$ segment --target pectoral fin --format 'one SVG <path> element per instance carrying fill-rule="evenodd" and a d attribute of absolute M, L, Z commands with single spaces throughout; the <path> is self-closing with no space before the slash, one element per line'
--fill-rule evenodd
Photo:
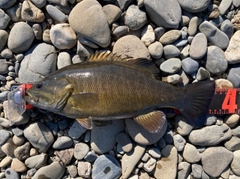
<path fill-rule="evenodd" d="M 166 121 L 166 117 L 164 113 L 160 111 L 154 111 L 149 113 L 137 116 L 134 120 L 150 133 L 159 133 L 163 126 Z"/>
<path fill-rule="evenodd" d="M 84 127 L 88 129 L 92 129 L 92 120 L 87 118 L 77 118 L 76 120 Z"/>

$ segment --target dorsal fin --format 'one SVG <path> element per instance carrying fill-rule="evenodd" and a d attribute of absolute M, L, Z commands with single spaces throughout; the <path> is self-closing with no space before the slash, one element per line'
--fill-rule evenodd
<path fill-rule="evenodd" d="M 103 51 L 105 52 L 97 52 L 93 54 L 88 57 L 87 62 L 100 61 L 126 61 L 123 59 L 115 53 L 115 54 L 112 53 L 108 51 Z"/>
<path fill-rule="evenodd" d="M 151 60 L 146 59 L 142 58 L 134 59 L 135 60 L 124 58 L 120 58 L 122 57 L 116 54 L 116 53 L 114 54 L 108 51 L 103 51 L 105 52 L 97 52 L 89 56 L 86 62 L 95 62 L 106 61 L 110 61 L 121 62 L 117 64 L 120 65 L 127 67 L 133 68 L 137 70 L 141 71 L 150 75 L 155 78 L 160 80 L 161 78 L 159 74 L 160 71 L 159 70 L 154 64 Z"/>

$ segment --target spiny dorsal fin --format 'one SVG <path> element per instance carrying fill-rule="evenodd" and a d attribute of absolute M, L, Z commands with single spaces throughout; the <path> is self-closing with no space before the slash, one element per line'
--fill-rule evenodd
<path fill-rule="evenodd" d="M 97 52 L 93 54 L 88 57 L 87 62 L 91 62 L 108 61 L 113 61 L 122 62 L 122 66 L 123 65 L 130 67 L 137 67 L 134 69 L 142 71 L 147 74 L 152 76 L 152 77 L 157 79 L 161 79 L 160 75 L 159 74 L 159 70 L 154 64 L 151 60 L 146 59 L 142 58 L 132 60 L 132 59 L 123 58 L 115 53 L 115 54 L 112 53 L 108 51 L 104 51 L 106 52 Z M 142 68 L 139 68 L 140 67 Z"/>
<path fill-rule="evenodd" d="M 97 52 L 89 56 L 87 60 L 88 62 L 99 61 L 126 61 L 123 59 L 115 53 L 115 54 L 112 53 L 108 51 L 104 51 L 106 52 Z"/>

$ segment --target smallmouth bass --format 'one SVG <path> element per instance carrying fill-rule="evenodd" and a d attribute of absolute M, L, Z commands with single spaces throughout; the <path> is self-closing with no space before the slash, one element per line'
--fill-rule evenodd
<path fill-rule="evenodd" d="M 163 108 L 173 108 L 178 109 L 181 113 L 190 123 L 193 121 L 199 123 L 197 117 L 202 114 L 206 114 L 213 95 L 215 90 L 215 81 L 206 81 L 194 83 L 181 88 L 176 87 L 160 81 L 159 72 L 157 68 L 151 61 L 144 59 L 140 59 L 128 61 L 122 59 L 115 54 L 103 52 L 99 52 L 92 55 L 83 63 L 75 64 L 62 68 L 35 84 L 29 89 L 26 92 L 25 100 L 33 106 L 58 114 L 77 119 L 84 127 L 91 128 L 91 120 L 107 120 L 133 118 L 143 127 L 147 130 L 152 133 L 160 131 L 164 120 L 166 120 L 164 113 L 160 111 Z"/>

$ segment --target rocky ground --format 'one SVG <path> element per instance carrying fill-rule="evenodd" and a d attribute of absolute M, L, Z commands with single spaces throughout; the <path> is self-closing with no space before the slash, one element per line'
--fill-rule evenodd
<path fill-rule="evenodd" d="M 199 1 L 189 0 L 98 0 L 0 0 L 0 106 L 1 111 L 0 122 L 0 178 L 13 179 L 44 179 L 76 178 L 109 179 L 154 179 L 216 178 L 225 179 L 240 179 L 240 131 L 238 114 L 216 116 L 208 115 L 205 125 L 201 128 L 197 128 L 188 124 L 181 115 L 168 115 L 168 120 L 158 134 L 150 134 L 130 119 L 105 122 L 102 126 L 93 126 L 93 130 L 87 130 L 74 120 L 36 109 L 29 110 L 22 115 L 15 116 L 9 121 L 8 114 L 14 114 L 9 108 L 7 98 L 11 84 L 36 82 L 58 69 L 71 64 L 84 62 L 88 56 L 98 50 L 109 50 L 123 57 L 132 58 L 146 58 L 153 61 L 159 68 L 165 82 L 181 86 L 197 81 L 209 79 L 215 79 L 218 87 L 240 87 L 240 25 L 239 0 L 203 0 Z"/>

